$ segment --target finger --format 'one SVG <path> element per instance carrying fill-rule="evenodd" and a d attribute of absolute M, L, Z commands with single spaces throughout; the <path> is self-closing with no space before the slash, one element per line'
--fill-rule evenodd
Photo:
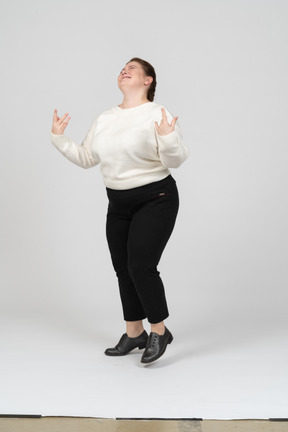
<path fill-rule="evenodd" d="M 57 121 L 58 119 L 57 113 L 57 109 L 54 109 L 53 120 L 53 121 Z"/>
<path fill-rule="evenodd" d="M 60 123 L 60 128 L 63 132 L 67 126 L 69 121 L 71 117 L 70 117 L 61 124 Z"/>
<path fill-rule="evenodd" d="M 63 123 L 66 118 L 69 114 L 70 113 L 65 113 L 60 119 L 59 123 Z"/>
<path fill-rule="evenodd" d="M 65 113 L 61 118 L 60 120 L 63 122 L 68 118 L 66 117 L 70 114 L 69 113 Z"/>
<path fill-rule="evenodd" d="M 162 116 L 164 120 L 165 118 L 167 121 L 167 116 L 164 108 L 161 108 L 162 112 Z"/>
<path fill-rule="evenodd" d="M 155 125 L 157 132 L 158 130 L 159 126 L 157 122 L 155 120 Z"/>
<path fill-rule="evenodd" d="M 171 125 L 174 129 L 177 120 L 178 118 L 178 116 L 177 116 L 173 118 L 171 124 Z"/>
<path fill-rule="evenodd" d="M 70 117 L 66 119 L 63 123 L 63 124 L 67 125 L 69 121 L 71 118 L 71 116 L 68 116 Z"/>

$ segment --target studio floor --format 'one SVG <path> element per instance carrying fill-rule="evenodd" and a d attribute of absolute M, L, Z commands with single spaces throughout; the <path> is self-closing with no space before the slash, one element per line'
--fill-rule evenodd
<path fill-rule="evenodd" d="M 82 418 L 47 418 L 37 419 L 0 419 L 0 432 L 81 432 L 178 432 L 228 432 L 237 430 L 237 432 L 287 432 L 288 428 L 288 422 L 280 422 L 260 420 L 243 420 L 233 421 L 205 420 L 201 421 L 185 420 L 180 421 L 174 420 L 169 421 L 165 420 L 158 421 L 152 420 L 140 420 L 136 421 L 130 420 L 121 420 Z"/>
<path fill-rule="evenodd" d="M 274 322 L 274 326 L 261 324 L 252 326 L 244 332 L 241 320 L 229 319 L 230 325 L 220 320 L 211 325 L 195 323 L 193 328 L 185 328 L 185 320 L 175 323 L 169 318 L 169 327 L 175 338 L 163 357 L 150 365 L 145 366 L 140 363 L 142 351 L 136 350 L 124 357 L 116 358 L 104 356 L 106 346 L 114 346 L 119 336 L 115 337 L 115 328 L 99 327 L 92 312 L 85 315 L 38 314 L 22 315 L 18 312 L 1 314 L 0 330 L 1 334 L 0 355 L 1 384 L 0 389 L 0 415 L 39 415 L 45 417 L 80 417 L 125 420 L 132 419 L 189 419 L 218 420 L 257 419 L 264 420 L 288 417 L 288 355 L 287 333 L 282 321 Z M 209 431 L 209 423 L 202 423 L 197 429 L 178 429 L 185 430 Z M 176 423 L 169 423 L 170 430 L 178 431 Z M 57 420 L 39 419 L 41 425 Z M 3 422 L 11 420 L 2 418 L 0 424 L 3 432 Z M 122 422 L 116 430 L 123 430 Z M 16 420 L 14 431 L 21 420 Z M 239 422 L 238 431 L 243 424 Z"/>

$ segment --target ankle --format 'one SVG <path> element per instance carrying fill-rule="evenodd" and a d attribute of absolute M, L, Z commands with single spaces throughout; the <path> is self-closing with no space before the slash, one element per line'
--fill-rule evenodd
<path fill-rule="evenodd" d="M 126 332 L 128 336 L 128 337 L 132 338 L 140 336 L 143 333 L 144 329 L 142 321 L 140 321 L 135 322 L 126 322 Z"/>
<path fill-rule="evenodd" d="M 165 331 L 165 327 L 164 322 L 159 322 L 161 323 L 151 324 L 151 332 L 157 333 L 159 335 L 164 335 Z"/>

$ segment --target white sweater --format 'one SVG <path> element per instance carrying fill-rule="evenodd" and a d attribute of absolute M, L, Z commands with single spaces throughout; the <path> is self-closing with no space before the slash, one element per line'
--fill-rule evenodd
<path fill-rule="evenodd" d="M 90 168 L 100 163 L 105 187 L 122 190 L 136 187 L 161 180 L 170 174 L 169 168 L 176 168 L 188 158 L 188 150 L 182 141 L 182 132 L 176 121 L 175 130 L 167 135 L 158 135 L 155 126 L 156 120 L 159 126 L 162 118 L 162 106 L 154 102 L 148 102 L 132 108 L 123 109 L 117 106 L 103 112 L 96 117 L 81 145 L 77 145 L 72 139 L 64 135 L 56 135 L 51 132 L 51 140 L 55 147 L 68 159 L 83 168 Z M 165 108 L 168 121 L 170 125 L 173 117 Z"/>

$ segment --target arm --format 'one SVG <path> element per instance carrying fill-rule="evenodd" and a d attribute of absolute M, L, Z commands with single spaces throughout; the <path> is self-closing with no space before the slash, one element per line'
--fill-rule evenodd
<path fill-rule="evenodd" d="M 183 135 L 181 130 L 178 124 L 176 124 L 178 117 L 173 118 L 171 114 L 166 110 L 162 107 L 162 119 L 159 127 L 157 122 L 155 122 L 156 135 L 156 139 L 158 146 L 158 151 L 161 162 L 166 168 L 177 168 L 188 158 L 189 152 L 188 148 L 183 144 Z M 168 123 L 168 120 L 171 121 L 171 124 Z"/>
<path fill-rule="evenodd" d="M 69 119 L 65 121 L 60 121 L 68 114 L 65 114 L 60 120 L 57 116 L 57 112 L 55 109 L 53 120 L 53 126 L 50 135 L 52 144 L 69 160 L 79 166 L 83 168 L 89 168 L 94 166 L 101 162 L 100 160 L 95 158 L 91 153 L 91 146 L 94 133 L 96 127 L 97 119 L 93 121 L 86 136 L 79 147 L 72 139 L 64 135 L 64 130 L 68 123 Z"/>

